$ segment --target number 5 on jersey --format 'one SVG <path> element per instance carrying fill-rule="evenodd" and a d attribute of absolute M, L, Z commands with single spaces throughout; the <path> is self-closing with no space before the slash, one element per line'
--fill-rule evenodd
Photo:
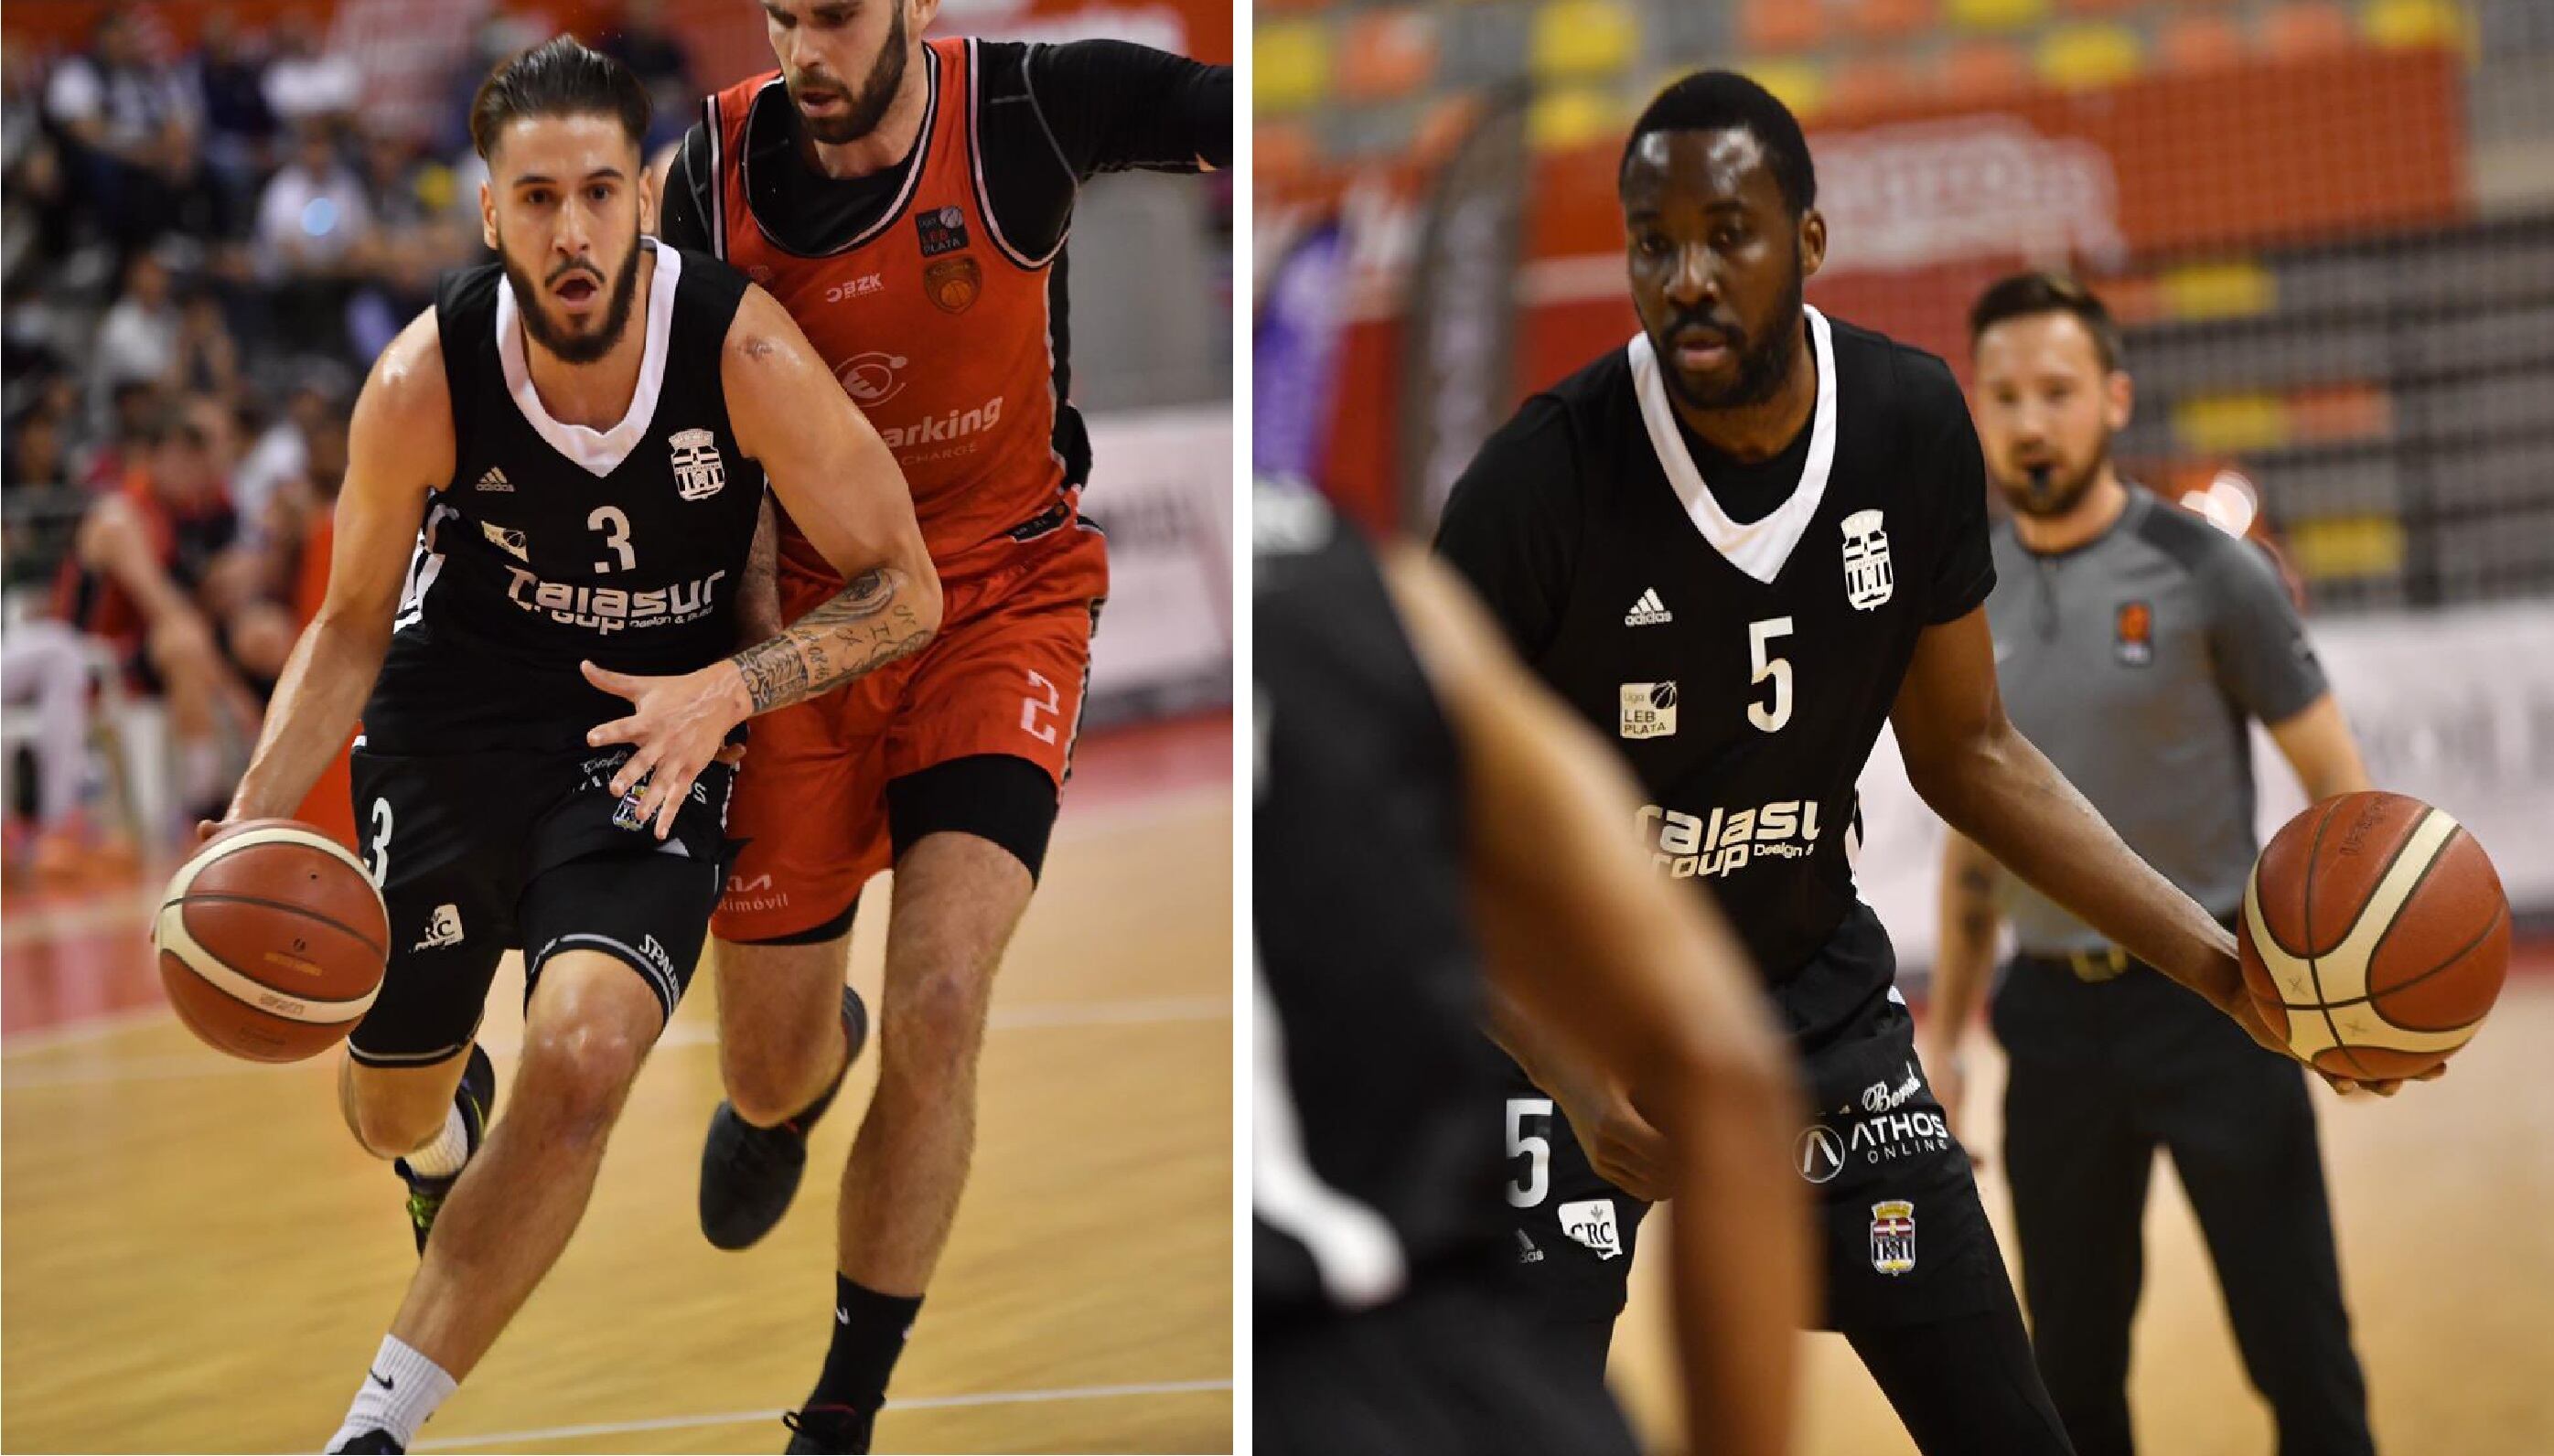
<path fill-rule="evenodd" d="M 1751 664 L 1751 684 L 1764 684 L 1770 679 L 1772 687 L 1772 702 L 1750 701 L 1747 718 L 1756 728 L 1769 733 L 1782 729 L 1792 717 L 1793 687 L 1791 664 L 1786 658 L 1772 654 L 1773 639 L 1790 634 L 1794 629 L 1793 618 L 1789 616 L 1752 621 L 1748 627 Z"/>

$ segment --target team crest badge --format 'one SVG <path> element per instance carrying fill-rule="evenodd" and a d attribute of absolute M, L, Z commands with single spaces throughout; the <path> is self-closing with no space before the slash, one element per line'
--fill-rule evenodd
<path fill-rule="evenodd" d="M 675 432 L 669 439 L 671 465 L 680 498 L 687 502 L 701 501 L 717 495 L 725 486 L 724 462 L 716 446 L 713 432 L 702 427 Z"/>
<path fill-rule="evenodd" d="M 1910 1200 L 1885 1200 L 1874 1205 L 1870 1231 L 1872 1262 L 1876 1272 L 1894 1277 L 1911 1272 L 1916 1263 L 1914 1205 Z"/>
<path fill-rule="evenodd" d="M 962 209 L 953 205 L 917 212 L 914 217 L 921 255 L 927 259 L 969 248 L 970 241 Z"/>
<path fill-rule="evenodd" d="M 947 313 L 962 313 L 971 307 L 981 293 L 981 269 L 971 256 L 933 262 L 926 270 L 926 289 L 933 302 Z"/>
<path fill-rule="evenodd" d="M 2119 661 L 2126 665 L 2141 667 L 2149 665 L 2153 658 L 2152 613 L 2149 605 L 2142 600 L 2121 604 L 2116 615 L 2116 653 Z"/>
<path fill-rule="evenodd" d="M 1858 611 L 1874 610 L 1892 600 L 1894 575 L 1881 509 L 1873 508 L 1850 513 L 1842 520 L 1844 577 L 1850 605 Z"/>

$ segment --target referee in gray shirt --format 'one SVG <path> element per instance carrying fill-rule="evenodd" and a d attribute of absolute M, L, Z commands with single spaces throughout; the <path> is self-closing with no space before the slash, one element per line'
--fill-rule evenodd
<path fill-rule="evenodd" d="M 2142 1218 L 2155 1150 L 2168 1150 L 2202 1227 L 2250 1378 L 2273 1408 L 2282 1456 L 2372 1453 L 2362 1375 L 2351 1346 L 2314 1120 L 2302 1067 L 2259 1046 L 2199 998 L 2129 956 L 1955 835 L 1943 862 L 1941 949 L 1918 1054 L 1955 1121 L 1961 1097 L 1960 1044 L 1991 974 L 2002 919 L 2014 922 L 2020 952 L 1996 979 L 1990 1022 L 2009 1055 L 2005 1156 L 2037 1364 L 2080 1456 L 2124 1456 L 2134 1450 L 2125 1386 L 2143 1269 Z M 2008 715 L 2148 862 L 2231 926 L 2257 853 L 2248 722 L 2263 721 L 2312 800 L 2370 787 L 2362 762 L 2276 571 L 2262 550 L 2119 478 L 2109 448 L 2133 401 L 2116 328 L 2099 299 L 2070 280 L 2031 273 L 1995 283 L 1973 308 L 1974 409 L 1990 472 L 2014 513 L 1994 534 L 1997 584 L 1987 604 Z"/>

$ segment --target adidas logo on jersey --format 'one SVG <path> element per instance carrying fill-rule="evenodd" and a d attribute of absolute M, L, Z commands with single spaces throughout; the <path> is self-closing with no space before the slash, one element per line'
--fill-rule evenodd
<path fill-rule="evenodd" d="M 475 488 L 478 492 L 495 493 L 513 493 L 515 489 L 500 468 L 491 467 L 478 481 Z"/>
<path fill-rule="evenodd" d="M 1674 615 L 1665 607 L 1654 588 L 1644 592 L 1624 617 L 1624 625 L 1633 626 L 1670 623 Z"/>

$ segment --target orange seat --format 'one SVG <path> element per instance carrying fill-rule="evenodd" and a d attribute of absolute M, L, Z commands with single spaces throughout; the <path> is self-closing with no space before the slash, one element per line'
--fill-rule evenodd
<path fill-rule="evenodd" d="M 2073 15 L 2106 16 L 2152 9 L 2155 0 L 2062 0 L 2064 10 Z"/>
<path fill-rule="evenodd" d="M 1921 89 L 1912 68 L 1903 61 L 1885 56 L 1852 60 L 1838 67 L 1833 76 L 1829 97 L 1830 109 L 1841 116 L 1852 117 L 1894 110 L 1920 94 Z"/>
<path fill-rule="evenodd" d="M 1739 17 L 1739 35 L 1743 48 L 1760 52 L 1793 52 L 1815 48 L 1826 38 L 1824 8 L 1819 0 L 1746 0 Z"/>
<path fill-rule="evenodd" d="M 1251 168 L 1254 181 L 1264 187 L 1297 181 L 1311 174 L 1318 167 L 1321 154 L 1319 144 L 1310 130 L 1301 124 L 1264 120 L 1254 124 Z"/>
<path fill-rule="evenodd" d="M 2356 29 L 2346 9 L 2325 0 L 2296 0 L 2271 12 L 2263 20 L 2260 34 L 2263 48 L 2276 58 L 2287 59 L 2323 55 L 2352 48 L 2358 44 Z"/>
<path fill-rule="evenodd" d="M 2031 66 L 2025 54 L 2019 47 L 1995 42 L 1971 42 L 1956 47 L 1942 58 L 1937 75 L 1938 89 L 1946 96 L 1967 101 L 1985 101 L 2003 98 L 2032 85 Z"/>
<path fill-rule="evenodd" d="M 2193 72 L 2220 69 L 2240 62 L 2247 48 L 2242 28 L 2227 17 L 2209 14 L 2178 16 L 2164 28 L 2157 48 L 2164 67 L 2172 71 Z"/>
<path fill-rule="evenodd" d="M 1434 72 L 1437 53 L 1436 16 L 1428 11 L 1409 10 L 1361 13 L 1348 20 L 1335 58 L 1335 93 L 1347 100 L 1370 101 L 1398 98 L 1421 90 Z"/>
<path fill-rule="evenodd" d="M 1871 40 L 1896 40 L 1919 34 L 1936 25 L 1940 18 L 1937 0 L 1850 0 L 1843 11 L 1846 25 L 1855 34 Z"/>

